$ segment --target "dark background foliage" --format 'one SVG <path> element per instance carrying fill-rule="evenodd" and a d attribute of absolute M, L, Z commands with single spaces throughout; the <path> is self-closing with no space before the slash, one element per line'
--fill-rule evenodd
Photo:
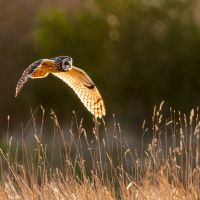
<path fill-rule="evenodd" d="M 1 64 L 0 71 L 0 114 L 1 122 L 0 127 L 3 132 L 7 126 L 6 119 L 7 115 L 11 115 L 11 125 L 20 127 L 20 121 L 27 122 L 30 115 L 30 107 L 35 111 L 41 104 L 49 114 L 52 108 L 64 122 L 71 118 L 74 109 L 80 119 L 82 117 L 91 122 L 91 116 L 86 110 L 72 91 L 56 78 L 50 76 L 42 80 L 31 80 L 25 87 L 19 98 L 14 99 L 15 86 L 23 70 L 31 63 L 40 58 L 52 57 L 60 55 L 68 55 L 74 58 L 74 65 L 84 69 L 92 78 L 100 90 L 105 101 L 107 112 L 106 120 L 111 120 L 113 112 L 123 126 L 132 129 L 141 126 L 143 119 L 151 116 L 155 104 L 159 104 L 163 99 L 167 104 L 185 112 L 199 105 L 200 93 L 199 94 L 200 82 L 199 76 L 200 70 L 200 30 L 198 16 L 198 1 L 192 0 L 159 0 L 155 1 L 123 0 L 117 0 L 109 1 L 105 0 L 75 1 L 34 1 L 16 0 L 10 1 L 2 0 L 0 4 L 0 25 L 0 60 Z"/>

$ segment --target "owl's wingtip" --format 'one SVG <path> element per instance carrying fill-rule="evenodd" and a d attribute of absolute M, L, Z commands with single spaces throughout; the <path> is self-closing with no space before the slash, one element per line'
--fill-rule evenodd
<path fill-rule="evenodd" d="M 17 98 L 19 93 L 20 92 L 16 90 L 14 97 Z"/>
<path fill-rule="evenodd" d="M 100 113 L 96 115 L 93 116 L 97 119 L 101 119 L 105 117 L 106 115 L 105 111 L 104 113 Z"/>

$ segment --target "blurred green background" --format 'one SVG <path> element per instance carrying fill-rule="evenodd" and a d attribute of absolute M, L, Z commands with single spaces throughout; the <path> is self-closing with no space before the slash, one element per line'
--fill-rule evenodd
<path fill-rule="evenodd" d="M 0 123 L 0 130 L 4 131 L 7 126 L 7 114 L 11 116 L 11 127 L 20 127 L 20 122 L 26 123 L 30 117 L 30 107 L 35 111 L 41 104 L 49 114 L 52 108 L 63 123 L 71 119 L 72 111 L 75 110 L 79 119 L 83 117 L 91 121 L 91 116 L 83 106 L 70 88 L 66 87 L 63 82 L 52 76 L 39 80 L 30 80 L 18 98 L 14 98 L 16 84 L 24 69 L 31 63 L 40 58 L 47 58 L 62 55 L 67 55 L 73 57 L 74 65 L 83 69 L 90 75 L 101 92 L 104 99 L 107 110 L 106 120 L 111 120 L 113 112 L 121 125 L 130 129 L 141 126 L 143 119 L 151 117 L 154 105 L 165 99 L 166 104 L 184 112 L 199 105 L 200 95 L 199 89 L 200 85 L 200 2 L 196 0 L 91 0 L 42 0 L 14 0 L 10 1 L 0 0 L 0 7 Z"/>

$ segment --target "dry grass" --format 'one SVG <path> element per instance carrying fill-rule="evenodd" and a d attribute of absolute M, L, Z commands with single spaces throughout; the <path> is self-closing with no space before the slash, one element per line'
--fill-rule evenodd
<path fill-rule="evenodd" d="M 159 107 L 155 107 L 150 128 L 149 129 L 144 121 L 142 128 L 143 134 L 143 139 L 151 136 L 150 144 L 145 144 L 142 139 L 141 146 L 141 152 L 131 149 L 124 138 L 119 125 L 115 121 L 112 131 L 107 129 L 104 121 L 94 122 L 94 127 L 92 133 L 87 133 L 82 124 L 82 121 L 78 122 L 75 115 L 70 130 L 66 131 L 62 130 L 54 113 L 52 115 L 54 126 L 52 130 L 53 139 L 51 143 L 48 143 L 43 134 L 43 116 L 41 125 L 38 127 L 34 114 L 32 117 L 35 144 L 30 144 L 26 141 L 23 130 L 21 139 L 16 140 L 12 137 L 8 127 L 8 138 L 6 147 L 0 148 L 0 199 L 72 199 L 76 200 L 104 199 L 150 199 L 199 199 L 200 170 L 199 159 L 200 141 L 199 137 L 200 133 L 199 109 L 194 110 L 187 116 L 171 109 L 163 115 L 163 102 Z"/>

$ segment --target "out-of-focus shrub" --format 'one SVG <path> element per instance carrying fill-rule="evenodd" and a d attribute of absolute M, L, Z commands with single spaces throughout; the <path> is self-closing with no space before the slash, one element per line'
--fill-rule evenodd
<path fill-rule="evenodd" d="M 85 69 L 97 83 L 106 101 L 107 108 L 111 112 L 126 114 L 133 116 L 141 116 L 148 111 L 152 110 L 153 105 L 164 99 L 169 103 L 180 108 L 185 108 L 199 103 L 200 95 L 199 91 L 200 83 L 199 75 L 200 71 L 199 63 L 200 59 L 200 29 L 193 19 L 192 1 L 174 1 L 166 0 L 153 4 L 140 1 L 129 0 L 125 1 L 120 0 L 108 1 L 105 0 L 101 1 L 92 1 L 86 4 L 80 4 L 81 8 L 71 12 L 66 8 L 43 8 L 39 14 L 38 21 L 38 25 L 34 35 L 36 45 L 39 49 L 41 55 L 51 56 L 60 55 L 71 55 L 74 59 L 75 64 Z"/>

